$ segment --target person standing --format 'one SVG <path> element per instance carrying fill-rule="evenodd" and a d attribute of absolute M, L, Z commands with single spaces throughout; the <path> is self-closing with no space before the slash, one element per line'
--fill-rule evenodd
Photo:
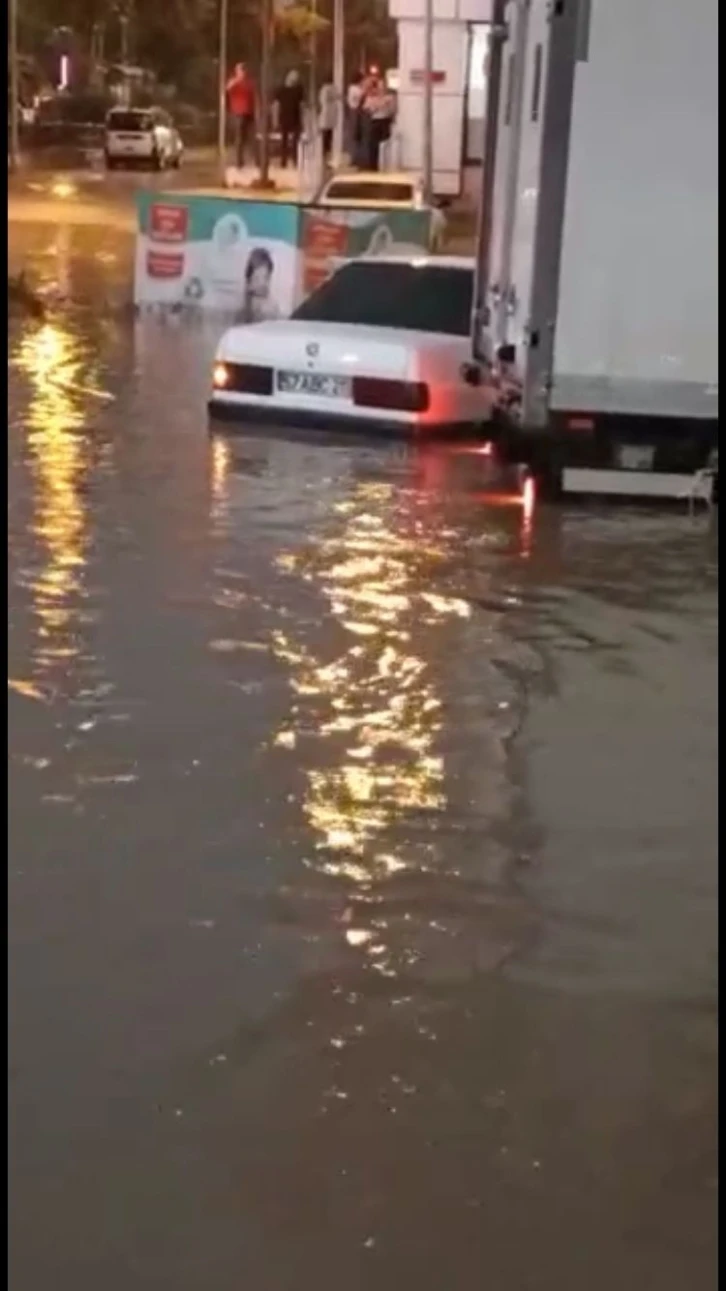
<path fill-rule="evenodd" d="M 240 168 L 244 167 L 247 154 L 251 151 L 253 162 L 256 151 L 256 87 L 244 63 L 238 63 L 226 86 L 230 114 L 235 121 L 235 149 L 236 165 Z"/>
<path fill-rule="evenodd" d="M 365 109 L 366 98 L 371 84 L 371 78 L 369 74 L 359 76 L 349 87 L 347 95 L 347 103 L 349 112 L 350 130 L 350 150 L 351 162 L 356 168 L 366 170 L 368 163 L 368 156 L 370 149 L 368 138 L 368 127 L 370 118 Z"/>
<path fill-rule="evenodd" d="M 366 156 L 366 167 L 372 171 L 378 171 L 380 167 L 380 154 L 382 145 L 390 139 L 393 119 L 395 114 L 395 102 L 382 79 L 378 77 L 370 83 L 362 105 L 364 117 L 364 149 Z"/>
<path fill-rule="evenodd" d="M 302 118 L 305 95 L 298 71 L 292 70 L 287 75 L 283 84 L 276 94 L 277 120 L 280 137 L 280 163 L 283 168 L 297 164 L 298 151 L 302 128 Z"/>
<path fill-rule="evenodd" d="M 335 85 L 330 81 L 326 81 L 321 88 L 319 96 L 319 112 L 318 121 L 321 137 L 323 160 L 327 165 L 331 157 L 334 133 L 338 114 L 338 95 Z"/>

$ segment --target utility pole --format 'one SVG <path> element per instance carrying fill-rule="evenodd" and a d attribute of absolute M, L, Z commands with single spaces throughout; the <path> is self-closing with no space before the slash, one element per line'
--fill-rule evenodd
<path fill-rule="evenodd" d="M 124 68 L 128 67 L 129 53 L 129 18 L 127 13 L 120 15 L 120 43 L 121 63 Z"/>
<path fill-rule="evenodd" d="M 433 9 L 433 0 L 425 0 L 424 21 L 423 115 L 422 124 L 423 179 L 424 199 L 427 203 L 432 202 L 434 182 L 433 159 L 433 39 L 434 30 Z"/>
<path fill-rule="evenodd" d="M 104 59 L 105 22 L 98 22 L 93 25 L 91 36 L 91 80 L 96 89 L 102 88 L 103 80 L 102 72 Z"/>
<path fill-rule="evenodd" d="M 227 102 L 228 20 L 229 0 L 220 0 L 219 19 L 218 62 L 218 128 L 217 149 L 220 177 L 223 181 L 226 167 L 227 151 Z"/>
<path fill-rule="evenodd" d="M 120 54 L 121 64 L 124 70 L 123 79 L 124 103 L 128 107 L 132 100 L 132 83 L 128 72 L 129 62 L 129 16 L 128 7 L 125 2 L 123 10 L 119 15 L 120 35 Z"/>
<path fill-rule="evenodd" d="M 317 119 L 318 43 L 317 23 L 318 11 L 318 5 L 317 0 L 311 0 L 310 11 L 312 22 L 310 33 L 310 40 L 309 53 L 310 57 L 309 68 L 309 83 L 308 87 L 309 107 L 313 129 Z"/>
<path fill-rule="evenodd" d="M 335 99 L 336 111 L 333 141 L 333 160 L 336 167 L 340 166 L 343 152 L 344 140 L 345 92 L 345 59 L 344 55 L 345 41 L 344 12 L 344 0 L 334 0 L 333 24 L 333 82 L 335 90 Z"/>
<path fill-rule="evenodd" d="M 490 357 L 484 342 L 485 332 L 490 323 L 489 294 L 493 204 L 496 168 L 503 55 L 503 50 L 508 34 L 507 24 L 505 18 L 508 0 L 493 0 L 490 33 L 489 60 L 481 189 L 476 248 L 476 263 L 472 315 L 471 341 L 473 358 L 482 363 L 488 362 Z"/>
<path fill-rule="evenodd" d="M 19 162 L 19 74 L 18 51 L 18 0 L 10 0 L 9 23 L 10 51 L 10 109 L 11 115 L 9 141 L 9 160 L 11 169 L 15 171 Z"/>
<path fill-rule="evenodd" d="M 259 172 L 259 177 L 254 187 L 264 189 L 274 187 L 270 179 L 270 115 L 271 81 L 272 29 L 273 18 L 271 0 L 261 0 L 262 41 L 260 79 L 260 100 L 261 106 Z"/>

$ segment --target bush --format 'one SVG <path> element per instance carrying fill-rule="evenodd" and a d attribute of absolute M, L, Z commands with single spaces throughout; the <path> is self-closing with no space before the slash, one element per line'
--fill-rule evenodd
<path fill-rule="evenodd" d="M 39 107 L 37 119 L 39 125 L 102 125 L 109 110 L 114 104 L 113 98 L 108 93 L 88 92 L 86 93 L 62 93 L 42 101 Z"/>

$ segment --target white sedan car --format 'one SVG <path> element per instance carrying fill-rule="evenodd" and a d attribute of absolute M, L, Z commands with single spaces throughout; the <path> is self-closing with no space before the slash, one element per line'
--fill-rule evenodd
<path fill-rule="evenodd" d="M 183 148 L 182 140 L 169 115 L 160 108 L 125 108 L 117 107 L 108 112 L 105 126 L 104 151 L 107 168 L 112 169 L 141 164 L 160 170 L 171 167 L 178 168 L 181 163 Z"/>
<path fill-rule="evenodd" d="M 348 427 L 404 435 L 437 434 L 470 429 L 490 420 L 496 396 L 488 363 L 484 368 L 472 362 L 470 335 L 474 274 L 474 260 L 456 257 L 391 258 L 375 257 L 348 261 L 301 304 L 290 319 L 234 326 L 223 335 L 216 353 L 209 410 L 212 417 L 324 427 Z"/>
<path fill-rule="evenodd" d="M 386 210 L 407 209 L 424 210 L 426 205 L 422 179 L 408 172 L 343 171 L 334 174 L 327 178 L 313 200 L 313 205 L 328 207 Z M 431 253 L 438 253 L 443 247 L 446 229 L 446 221 L 442 211 L 436 206 L 431 208 Z"/>

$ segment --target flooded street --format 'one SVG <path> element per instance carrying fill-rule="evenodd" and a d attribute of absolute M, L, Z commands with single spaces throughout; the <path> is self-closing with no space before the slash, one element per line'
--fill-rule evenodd
<path fill-rule="evenodd" d="M 445 445 L 417 453 L 403 446 L 262 434 L 210 439 L 205 415 L 209 362 L 220 327 L 128 314 L 129 237 L 110 220 L 99 226 L 21 221 L 10 225 L 10 266 L 25 264 L 61 298 L 44 322 L 12 322 L 9 341 L 9 670 L 10 1284 L 14 1291 L 408 1291 L 707 1291 L 716 1281 L 717 554 L 714 527 L 701 516 L 484 504 L 484 458 Z"/>

